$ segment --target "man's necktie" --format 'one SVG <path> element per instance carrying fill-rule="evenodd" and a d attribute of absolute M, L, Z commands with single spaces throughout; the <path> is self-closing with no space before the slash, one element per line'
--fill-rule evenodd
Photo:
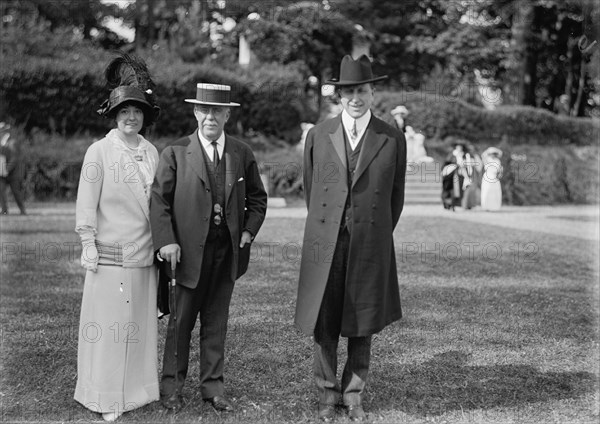
<path fill-rule="evenodd" d="M 353 126 L 351 130 L 351 141 L 354 143 L 356 141 L 358 133 L 357 132 L 356 124 L 356 120 L 353 121 Z"/>
<path fill-rule="evenodd" d="M 213 147 L 213 164 L 215 167 L 215 168 L 217 167 L 219 162 L 219 158 L 218 149 L 217 150 L 218 145 L 217 141 L 216 141 L 211 142 L 211 143 Z"/>

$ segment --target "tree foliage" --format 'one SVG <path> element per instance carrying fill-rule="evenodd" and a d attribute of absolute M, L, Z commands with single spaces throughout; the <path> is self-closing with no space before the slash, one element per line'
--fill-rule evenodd
<path fill-rule="evenodd" d="M 504 103 L 531 105 L 574 116 L 582 116 L 591 113 L 592 108 L 599 109 L 592 95 L 598 88 L 598 66 L 600 46 L 590 47 L 593 40 L 599 40 L 600 5 L 591 0 L 482 0 L 464 1 L 414 0 L 399 2 L 391 0 L 330 0 L 332 7 L 376 34 L 376 41 L 371 49 L 377 66 L 392 77 L 392 83 L 402 87 L 432 86 L 431 76 L 436 79 L 435 84 L 443 86 L 475 83 L 475 70 L 487 80 L 490 86 L 502 88 Z"/>
<path fill-rule="evenodd" d="M 134 0 L 117 5 L 99 0 L 3 0 L 0 4 L 2 15 L 2 52 L 50 57 L 66 56 L 79 49 L 77 43 L 87 41 L 100 48 L 152 49 L 191 63 L 211 63 L 235 71 L 239 35 L 243 34 L 249 42 L 256 58 L 263 63 L 277 63 L 307 70 L 305 78 L 313 75 L 322 80 L 335 75 L 340 58 L 352 52 L 352 44 L 360 32 L 359 25 L 369 34 L 375 73 L 389 75 L 388 85 L 395 89 L 432 91 L 445 90 L 462 91 L 464 100 L 480 104 L 484 100 L 476 88 L 482 84 L 502 91 L 502 104 L 522 104 L 546 109 L 559 114 L 578 116 L 599 115 L 600 55 L 600 7 L 595 0 L 331 0 L 305 1 L 281 0 L 267 2 L 259 0 Z M 130 45 L 107 28 L 106 21 L 117 19 L 135 32 L 135 42 Z"/>
<path fill-rule="evenodd" d="M 278 8 L 273 15 L 273 20 L 261 19 L 244 21 L 240 26 L 238 32 L 246 37 L 254 53 L 260 60 L 268 62 L 291 63 L 299 61 L 305 63 L 312 75 L 320 79 L 330 77 L 334 69 L 338 67 L 341 56 L 351 50 L 353 37 L 356 32 L 352 23 L 339 13 L 324 10 L 318 3 L 305 2 L 305 3 Z"/>

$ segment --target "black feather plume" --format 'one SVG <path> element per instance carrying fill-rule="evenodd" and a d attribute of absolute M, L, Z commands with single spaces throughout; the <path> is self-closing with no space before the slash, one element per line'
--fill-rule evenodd
<path fill-rule="evenodd" d="M 105 73 L 108 88 L 111 90 L 119 86 L 125 85 L 137 87 L 142 91 L 146 92 L 149 90 L 154 91 L 155 87 L 155 83 L 153 82 L 146 64 L 143 60 L 135 55 L 131 55 L 120 52 L 118 57 L 112 60 L 107 67 Z"/>

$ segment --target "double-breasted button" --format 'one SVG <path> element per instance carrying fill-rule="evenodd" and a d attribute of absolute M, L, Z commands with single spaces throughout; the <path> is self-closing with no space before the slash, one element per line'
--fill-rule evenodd
<path fill-rule="evenodd" d="M 324 191 L 327 191 L 329 189 L 327 188 L 329 187 L 325 186 L 323 187 Z"/>
<path fill-rule="evenodd" d="M 372 207 L 372 209 L 377 209 L 377 208 L 376 204 L 373 204 Z"/>
<path fill-rule="evenodd" d="M 323 217 L 320 221 L 321 223 L 325 223 L 325 219 Z"/>
<path fill-rule="evenodd" d="M 375 189 L 374 193 L 375 191 L 375 194 L 379 194 L 380 192 L 380 190 L 379 189 Z"/>

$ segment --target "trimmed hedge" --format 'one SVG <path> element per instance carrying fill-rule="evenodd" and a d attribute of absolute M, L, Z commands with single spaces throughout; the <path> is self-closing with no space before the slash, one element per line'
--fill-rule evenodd
<path fill-rule="evenodd" d="M 106 90 L 94 75 L 102 72 L 101 68 L 92 64 L 84 70 L 71 62 L 72 69 L 59 61 L 26 59 L 16 62 L 6 61 L 0 68 L 0 93 L 4 118 L 23 125 L 27 130 L 38 128 L 51 133 L 72 134 L 79 131 L 88 130 L 94 132 L 107 129 L 106 122 L 94 112 L 105 98 Z"/>
<path fill-rule="evenodd" d="M 406 124 L 425 135 L 427 139 L 442 139 L 452 136 L 469 140 L 474 144 L 483 143 L 497 144 L 506 139 L 511 145 L 527 144 L 550 145 L 598 145 L 600 141 L 600 120 L 591 118 L 575 118 L 556 115 L 545 110 L 527 106 L 503 106 L 491 111 L 471 105 L 461 100 L 432 94 L 399 92 L 380 92 L 375 95 L 374 109 L 376 114 L 391 124 L 393 119 L 389 112 L 397 105 L 405 105 L 411 113 L 405 118 Z"/>
<path fill-rule="evenodd" d="M 148 63 L 157 85 L 156 94 L 161 111 L 158 122 L 150 130 L 150 136 L 168 136 L 174 138 L 191 132 L 196 126 L 191 104 L 184 102 L 184 98 L 195 98 L 196 82 L 213 82 L 232 86 L 232 101 L 240 103 L 241 107 L 232 109 L 232 115 L 226 127 L 228 133 L 241 134 L 256 132 L 281 138 L 292 144 L 300 138 L 300 123 L 314 118 L 316 112 L 305 94 L 302 74 L 297 69 L 266 65 L 264 69 L 229 71 L 206 65 L 170 64 L 160 64 L 154 67 L 151 58 Z M 103 72 L 111 56 L 102 52 L 96 62 L 89 65 L 68 63 L 55 60 L 40 60 L 36 58 L 13 58 L 0 67 L 0 91 L 4 119 L 24 125 L 26 132 L 36 128 L 46 132 L 67 135 L 85 132 L 102 136 L 113 124 L 95 113 L 107 96 Z M 253 77 L 257 74 L 263 75 L 260 81 Z"/>
<path fill-rule="evenodd" d="M 261 134 L 280 138 L 292 145 L 300 139 L 300 122 L 316 122 L 317 108 L 315 99 L 306 94 L 303 68 L 270 64 L 243 70 L 230 71 L 208 65 L 195 65 L 161 62 L 152 56 L 147 61 L 157 84 L 156 94 L 161 110 L 159 121 L 151 130 L 150 136 L 177 137 L 191 132 L 196 125 L 191 106 L 183 100 L 195 96 L 196 82 L 207 81 L 232 85 L 232 100 L 241 104 L 240 108 L 234 108 L 226 130 L 233 134 Z M 0 68 L 0 92 L 3 119 L 25 125 L 27 131 L 36 128 L 52 133 L 70 135 L 83 131 L 102 136 L 112 124 L 95 113 L 108 94 L 104 84 L 103 70 L 112 56 L 105 52 L 99 52 L 96 62 L 88 63 L 83 59 L 71 61 L 25 57 L 7 59 Z M 545 110 L 522 106 L 504 106 L 492 111 L 468 104 L 457 98 L 426 93 L 376 92 L 375 113 L 392 123 L 389 111 L 399 104 L 405 105 L 410 112 L 405 122 L 424 134 L 427 139 L 442 139 L 451 136 L 467 139 L 477 144 L 485 141 L 495 145 L 506 138 L 510 144 L 573 145 L 597 145 L 600 137 L 600 123 L 599 119 L 558 116 Z"/>

